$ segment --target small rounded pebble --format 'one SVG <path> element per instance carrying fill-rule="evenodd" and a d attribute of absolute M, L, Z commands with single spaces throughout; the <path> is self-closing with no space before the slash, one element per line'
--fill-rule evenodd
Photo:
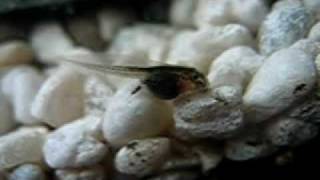
<path fill-rule="evenodd" d="M 55 22 L 43 22 L 45 23 L 38 24 L 34 27 L 31 33 L 31 44 L 38 58 L 38 60 L 44 63 L 48 63 L 50 64 L 55 63 L 59 60 L 56 56 L 63 55 L 66 51 L 71 50 L 74 48 L 71 38 L 65 33 L 62 27 L 59 23 Z"/>
<path fill-rule="evenodd" d="M 290 48 L 296 48 L 303 51 L 308 54 L 311 55 L 314 62 L 318 54 L 320 54 L 320 42 L 318 42 L 312 39 L 302 39 L 293 44 Z"/>
<path fill-rule="evenodd" d="M 308 39 L 310 39 L 320 42 L 320 22 L 319 22 L 315 24 L 311 29 L 308 36 Z"/>
<path fill-rule="evenodd" d="M 316 95 L 315 95 L 310 98 L 308 98 L 302 102 L 300 102 L 287 111 L 284 115 L 288 117 L 296 119 L 307 122 L 319 122 L 320 118 L 320 104 L 319 97 Z"/>
<path fill-rule="evenodd" d="M 202 53 L 192 45 L 195 38 L 195 31 L 191 30 L 185 30 L 177 33 L 173 38 L 171 42 L 171 48 L 169 51 L 166 61 L 169 64 L 174 64 L 185 65 L 197 68 L 200 71 L 204 72 L 206 69 L 205 65 L 211 63 L 211 61 L 210 56 L 206 53 Z"/>
<path fill-rule="evenodd" d="M 320 54 L 316 57 L 315 64 L 316 62 L 317 71 L 319 74 L 320 70 Z"/>
<path fill-rule="evenodd" d="M 229 49 L 225 51 L 218 57 L 215 60 L 212 64 L 210 70 L 208 77 L 208 80 L 210 83 L 211 88 L 215 90 L 219 95 L 219 96 L 223 96 L 227 97 L 230 92 L 225 89 L 226 87 L 234 89 L 237 91 L 232 93 L 238 95 L 237 100 L 241 101 L 242 96 L 243 92 L 251 78 L 263 63 L 264 58 L 256 53 L 252 48 L 244 46 L 240 46 Z"/>
<path fill-rule="evenodd" d="M 57 129 L 52 133 L 48 137 L 44 145 L 43 150 L 45 160 L 50 167 L 55 168 L 75 168 L 93 165 L 96 164 L 102 160 L 108 152 L 108 146 L 101 142 L 102 137 L 102 133 L 100 128 L 101 124 L 101 118 L 96 117 L 92 116 L 88 116 L 63 126 Z"/>
<path fill-rule="evenodd" d="M 303 38 L 309 31 L 311 27 L 314 22 L 314 17 L 309 13 L 307 9 L 302 6 L 299 6 L 294 4 L 292 5 L 282 6 L 275 9 L 268 15 L 266 19 L 263 23 L 260 29 L 259 34 L 259 48 L 261 53 L 265 55 L 269 55 L 278 50 L 288 47 L 298 40 Z"/>
<path fill-rule="evenodd" d="M 235 104 L 240 104 L 242 100 L 242 91 L 240 86 L 235 86 L 235 84 L 231 85 L 233 86 L 227 86 L 229 85 L 223 86 L 222 86 L 215 88 L 211 89 L 211 92 L 213 96 L 222 101 L 224 101 L 228 103 Z"/>
<path fill-rule="evenodd" d="M 170 157 L 164 164 L 161 169 L 164 171 L 170 171 L 189 170 L 193 169 L 194 170 L 201 170 L 202 173 L 205 174 L 209 173 L 219 165 L 223 157 L 223 151 L 221 151 L 221 147 L 219 147 L 213 144 L 204 144 L 200 142 L 192 145 L 190 144 L 179 145 L 175 144 L 172 145 L 173 152 L 176 153 Z"/>
<path fill-rule="evenodd" d="M 209 67 L 213 60 L 226 50 L 235 46 L 242 46 L 240 45 L 249 46 L 253 46 L 253 38 L 248 29 L 243 26 L 235 24 L 230 24 L 225 26 L 209 27 L 205 27 L 200 29 L 196 31 L 183 31 L 173 38 L 167 60 L 168 63 L 189 66 L 197 68 L 200 71 L 204 73 L 208 72 Z"/>
<path fill-rule="evenodd" d="M 230 1 L 222 0 L 210 1 L 212 0 L 199 0 L 195 11 L 194 18 L 195 24 L 199 27 L 210 25 L 221 26 L 229 23 L 232 16 L 231 13 L 231 5 Z"/>
<path fill-rule="evenodd" d="M 254 33 L 257 31 L 261 23 L 264 19 L 268 12 L 268 8 L 264 0 L 245 0 L 247 1 L 239 0 L 217 0 L 213 1 L 209 0 L 199 0 L 197 6 L 194 17 L 196 26 L 201 27 L 210 25 L 213 26 L 219 26 L 234 23 L 241 24 L 245 26 L 249 29 Z"/>
<path fill-rule="evenodd" d="M 211 138 L 220 139 L 229 138 L 237 133 L 242 128 L 244 124 L 242 115 L 243 115 L 239 105 L 234 105 L 224 101 L 220 101 L 216 99 L 208 93 L 201 93 L 180 98 L 175 101 L 175 111 L 174 115 L 175 123 L 175 132 L 176 136 L 185 140 L 191 137 L 196 138 Z"/>
<path fill-rule="evenodd" d="M 84 87 L 86 95 L 86 99 L 85 114 L 90 114 L 100 116 L 102 116 L 105 112 L 112 97 L 114 93 L 113 89 L 112 89 L 108 83 L 103 80 L 99 78 L 94 76 L 89 76 L 86 80 Z"/>
<path fill-rule="evenodd" d="M 18 66 L 9 71 L 2 79 L 2 86 L 4 94 L 7 96 L 8 100 L 12 103 L 15 120 L 20 123 L 29 125 L 32 124 L 38 124 L 42 121 L 31 114 L 31 109 L 30 107 L 34 99 L 45 79 L 44 75 L 37 70 L 33 67 L 29 66 Z"/>
<path fill-rule="evenodd" d="M 236 22 L 245 26 L 249 28 L 253 33 L 257 32 L 261 24 L 267 15 L 269 11 L 265 0 L 245 0 L 247 1 L 239 0 L 231 0 L 231 13 L 232 15 L 231 22 Z"/>
<path fill-rule="evenodd" d="M 28 163 L 42 163 L 42 147 L 46 139 L 48 132 L 47 128 L 41 127 L 23 127 L 16 130 L 5 135 L 0 137 L 0 169 L 6 169 L 14 167 L 21 164 Z"/>
<path fill-rule="evenodd" d="M 172 124 L 172 109 L 168 103 L 159 99 L 149 92 L 146 87 L 139 82 L 134 82 L 121 89 L 119 89 L 110 101 L 109 107 L 106 112 L 104 117 L 103 128 L 104 135 L 107 141 L 113 146 L 121 146 L 134 139 L 139 139 L 147 137 L 152 137 L 161 133 L 167 130 Z"/>
<path fill-rule="evenodd" d="M 58 127 L 62 125 L 77 119 L 83 115 L 84 111 L 84 78 L 81 74 L 70 68 L 66 67 L 62 67 L 53 74 L 44 83 L 37 94 L 31 108 L 32 115 L 40 119 L 51 126 Z"/>
<path fill-rule="evenodd" d="M 0 43 L 0 67 L 3 66 L 13 65 L 30 63 L 33 60 L 34 56 L 33 51 L 29 45 L 25 42 L 15 40 L 17 41 L 11 41 Z"/>
<path fill-rule="evenodd" d="M 16 77 L 21 73 L 23 73 L 34 70 L 32 67 L 25 65 L 20 65 L 22 66 L 17 66 L 13 68 L 9 68 L 2 72 L 1 77 L 1 90 L 6 97 L 11 103 L 12 101 L 12 99 L 14 87 L 12 82 L 13 82 L 15 77 Z"/>
<path fill-rule="evenodd" d="M 303 6 L 303 4 L 301 0 L 281 0 L 279 1 L 275 1 L 272 5 L 272 10 L 280 9 L 285 8 L 289 6 L 290 7 L 296 6 L 299 7 Z"/>
<path fill-rule="evenodd" d="M 106 180 L 108 179 L 105 172 L 104 168 L 100 166 L 92 166 L 94 167 L 79 169 L 61 169 L 55 170 L 55 172 L 54 176 L 56 180 Z"/>
<path fill-rule="evenodd" d="M 274 115 L 278 114 L 309 93 L 315 85 L 317 77 L 316 67 L 311 55 L 307 54 L 303 51 L 296 48 L 289 48 L 278 51 L 265 60 L 265 62 L 257 72 L 251 81 L 247 89 L 243 98 L 244 108 L 248 121 L 256 122 L 260 122 L 269 118 Z"/>
<path fill-rule="evenodd" d="M 318 129 L 315 125 L 305 122 L 290 118 L 281 118 L 278 120 L 270 124 L 269 125 L 266 130 L 266 135 L 267 137 L 272 143 L 273 144 L 277 146 L 294 146 L 299 145 L 311 139 L 317 135 L 318 133 Z"/>
<path fill-rule="evenodd" d="M 152 174 L 154 172 L 164 163 L 170 152 L 170 143 L 169 139 L 165 138 L 155 138 L 153 139 L 135 140 L 130 142 L 125 146 L 120 149 L 116 155 L 115 160 L 115 165 L 117 170 L 123 173 L 135 175 L 140 177 Z"/>
<path fill-rule="evenodd" d="M 171 27 L 166 25 L 148 24 L 139 24 L 121 29 L 114 39 L 112 43 L 108 52 L 112 54 L 123 54 L 136 55 L 141 53 L 146 54 L 149 60 L 157 61 L 161 61 L 165 59 L 167 55 L 169 48 L 169 43 L 172 36 L 176 33 L 175 29 Z"/>
<path fill-rule="evenodd" d="M 40 166 L 33 164 L 24 164 L 14 169 L 11 173 L 9 177 L 9 180 L 45 180 L 47 179 L 44 171 Z"/>
<path fill-rule="evenodd" d="M 266 138 L 260 133 L 256 131 L 252 132 L 250 132 L 233 139 L 227 141 L 225 147 L 225 155 L 227 159 L 238 161 L 243 161 L 247 160 L 260 158 L 269 155 L 277 150 L 274 146 L 270 144 Z"/>

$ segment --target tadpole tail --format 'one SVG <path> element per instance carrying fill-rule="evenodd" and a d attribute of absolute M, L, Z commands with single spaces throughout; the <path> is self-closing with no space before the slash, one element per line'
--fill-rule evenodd
<path fill-rule="evenodd" d="M 117 75 L 130 78 L 135 78 L 144 79 L 147 75 L 147 71 L 144 70 L 144 68 L 135 67 L 125 66 L 117 66 L 107 65 L 100 63 L 90 63 L 79 61 L 69 59 L 62 62 L 69 64 L 76 67 L 84 73 L 88 73 L 90 71 L 94 73 L 97 73 L 104 76 L 108 74 L 115 75 Z"/>

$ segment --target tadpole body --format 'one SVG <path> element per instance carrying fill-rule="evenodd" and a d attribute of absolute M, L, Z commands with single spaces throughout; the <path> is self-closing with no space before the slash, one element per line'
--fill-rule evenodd
<path fill-rule="evenodd" d="M 142 83 L 146 85 L 149 90 L 156 96 L 161 99 L 169 100 L 173 99 L 182 94 L 188 91 L 194 91 L 192 90 L 202 89 L 207 87 L 207 80 L 204 75 L 193 68 L 181 66 L 167 65 L 145 67 L 133 66 L 114 66 L 99 64 L 95 64 L 84 62 L 80 62 L 72 60 L 65 61 L 84 69 L 89 69 L 104 75 L 107 74 L 111 74 L 128 77 L 129 78 L 136 78 L 140 79 Z"/>
<path fill-rule="evenodd" d="M 154 95 L 162 99 L 172 99 L 178 96 L 180 93 L 179 84 L 178 86 L 179 81 L 179 77 L 176 73 L 166 72 L 153 72 L 155 73 L 151 73 L 143 82 L 149 89 Z"/>

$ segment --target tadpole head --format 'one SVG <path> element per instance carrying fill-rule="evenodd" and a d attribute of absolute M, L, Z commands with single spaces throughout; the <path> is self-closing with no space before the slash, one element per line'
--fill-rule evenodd
<path fill-rule="evenodd" d="M 180 92 L 181 94 L 189 92 L 192 92 L 205 89 L 208 87 L 208 82 L 206 77 L 200 72 L 193 68 L 189 68 L 184 71 L 181 71 L 180 76 L 179 82 Z"/>
<path fill-rule="evenodd" d="M 194 87 L 192 88 L 197 89 L 202 89 L 207 87 L 208 86 L 208 82 L 206 77 L 201 73 L 194 69 L 194 70 L 191 71 L 185 74 L 185 78 L 184 76 L 183 80 L 191 81 L 189 82 L 192 83 Z"/>
<path fill-rule="evenodd" d="M 180 95 L 185 93 L 188 92 L 206 88 L 208 84 L 206 77 L 201 73 L 195 70 L 195 69 L 188 68 L 177 71 L 161 71 L 152 73 L 144 82 L 152 93 L 158 97 L 162 99 L 173 99 Z"/>

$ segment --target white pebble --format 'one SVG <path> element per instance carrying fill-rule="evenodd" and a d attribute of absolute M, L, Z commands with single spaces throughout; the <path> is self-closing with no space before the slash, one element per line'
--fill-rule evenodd
<path fill-rule="evenodd" d="M 19 123 L 28 124 L 35 124 L 40 123 L 40 119 L 37 118 L 31 115 L 31 105 L 42 84 L 45 79 L 44 75 L 34 68 L 30 66 L 19 66 L 14 68 L 10 71 L 3 77 L 2 81 L 2 85 L 3 91 L 13 106 L 13 110 L 15 118 Z"/>
<path fill-rule="evenodd" d="M 231 13 L 232 15 L 231 22 L 235 22 L 241 24 L 245 26 L 253 32 L 257 32 L 261 24 L 267 15 L 268 13 L 268 8 L 265 0 L 244 0 L 246 1 L 240 0 L 231 0 Z"/>
<path fill-rule="evenodd" d="M 266 138 L 268 138 L 272 144 L 276 145 L 277 146 L 294 146 L 299 145 L 311 139 L 317 135 L 318 133 L 318 128 L 314 125 L 310 123 L 305 122 L 290 118 L 279 118 L 278 120 L 270 124 L 269 125 L 266 130 Z"/>
<path fill-rule="evenodd" d="M 183 31 L 176 36 L 172 41 L 171 48 L 166 62 L 173 64 L 185 65 L 197 68 L 200 71 L 206 73 L 208 70 L 213 60 L 226 50 L 232 47 L 237 46 L 245 45 L 249 46 L 253 46 L 253 38 L 250 33 L 248 29 L 240 25 L 232 24 L 226 26 L 216 27 L 206 27 L 201 29 L 197 31 Z"/>
<path fill-rule="evenodd" d="M 23 73 L 28 71 L 33 68 L 32 67 L 25 65 L 21 65 L 13 68 L 8 68 L 1 72 L 1 90 L 6 97 L 11 103 L 12 101 L 12 96 L 14 88 L 13 83 L 15 77 L 21 73 Z"/>
<path fill-rule="evenodd" d="M 252 77 L 262 64 L 264 58 L 256 53 L 252 48 L 244 46 L 235 47 L 225 51 L 212 63 L 208 77 L 208 80 L 210 83 L 211 88 L 215 90 L 220 96 L 228 97 L 228 91 L 224 88 L 234 89 L 236 90 L 235 94 L 239 97 L 234 97 L 240 101 L 241 101 L 242 95 L 245 88 L 248 83 Z"/>
<path fill-rule="evenodd" d="M 94 76 L 91 76 L 86 79 L 85 86 L 86 100 L 85 105 L 86 103 L 85 110 L 85 114 L 91 114 L 101 116 L 104 114 L 110 102 L 112 95 L 113 97 L 114 92 L 113 90 L 108 83 L 99 78 Z"/>
<path fill-rule="evenodd" d="M 11 173 L 9 177 L 9 180 L 45 180 L 47 179 L 44 171 L 39 165 L 33 164 L 24 164 L 14 169 Z"/>
<path fill-rule="evenodd" d="M 0 92 L 0 136 L 13 129 L 15 125 L 14 118 L 13 120 L 13 115 L 10 103 L 8 101 L 5 97 L 1 91 Z"/>
<path fill-rule="evenodd" d="M 57 56 L 64 54 L 67 51 L 73 49 L 73 45 L 72 41 L 64 31 L 61 25 L 56 22 L 48 22 L 40 24 L 39 24 L 34 27 L 31 33 L 31 44 L 35 51 L 36 55 L 37 55 L 39 60 L 45 63 L 56 63 L 57 59 L 56 55 Z"/>
<path fill-rule="evenodd" d="M 287 117 L 307 122 L 319 122 L 320 118 L 320 102 L 318 97 L 317 92 L 316 92 L 315 95 L 311 96 L 311 98 L 308 98 L 302 102 L 299 102 L 284 114 Z M 314 91 L 318 91 L 319 90 L 316 90 Z"/>
<path fill-rule="evenodd" d="M 31 108 L 32 115 L 42 120 L 46 123 L 54 127 L 58 127 L 69 122 L 74 120 L 82 116 L 84 112 L 84 77 L 78 72 L 67 67 L 61 67 L 58 71 L 48 78 L 41 88 L 36 96 Z"/>
<path fill-rule="evenodd" d="M 245 0 L 247 1 L 239 0 L 217 0 L 213 1 L 209 0 L 199 0 L 198 3 L 195 14 L 195 22 L 199 28 L 210 25 L 215 26 L 228 25 L 226 24 L 236 23 L 241 24 L 245 26 L 253 32 L 257 31 L 261 23 L 264 19 L 268 12 L 268 8 L 266 4 L 263 0 Z"/>
<path fill-rule="evenodd" d="M 216 25 L 214 26 L 224 25 L 229 23 L 232 15 L 231 14 L 231 1 L 223 0 L 214 0 L 216 1 L 208 0 L 199 0 L 197 6 L 194 16 L 194 20 L 196 25 L 199 27 L 201 27 L 209 25 Z"/>
<path fill-rule="evenodd" d="M 140 177 L 154 173 L 166 160 L 170 152 L 170 143 L 169 139 L 165 138 L 156 138 L 152 139 L 148 139 L 131 141 L 125 146 L 120 149 L 116 155 L 115 160 L 115 166 L 117 170 L 123 173 L 139 176 Z"/>
<path fill-rule="evenodd" d="M 316 57 L 315 64 L 316 62 L 317 72 L 320 73 L 320 54 Z"/>
<path fill-rule="evenodd" d="M 243 101 L 248 118 L 249 121 L 260 122 L 269 118 L 281 112 L 292 105 L 295 102 L 303 97 L 310 92 L 310 90 L 314 87 L 317 77 L 316 67 L 311 55 L 306 54 L 304 51 L 296 48 L 289 48 L 278 51 L 265 60 L 265 62 L 257 72 L 251 81 L 247 89 L 243 98 Z"/>
<path fill-rule="evenodd" d="M 227 86 L 229 85 L 223 86 L 222 86 L 212 89 L 211 90 L 212 95 L 218 99 L 225 102 L 233 104 L 237 104 L 241 103 L 242 99 L 242 93 L 241 88 L 240 86 L 236 86 L 236 84 L 231 85 L 233 86 Z"/>
<path fill-rule="evenodd" d="M 243 119 L 243 114 L 238 104 L 230 104 L 224 101 L 220 101 L 216 99 L 209 93 L 205 93 L 201 94 L 197 94 L 179 98 L 175 102 L 175 111 L 174 115 L 175 125 L 175 132 L 178 137 L 186 140 L 190 138 L 207 138 L 222 139 L 229 138 L 236 134 L 242 128 L 244 124 Z"/>
<path fill-rule="evenodd" d="M 315 60 L 317 56 L 320 52 L 320 42 L 318 42 L 312 39 L 302 39 L 293 44 L 290 48 L 295 48 L 299 49 L 312 56 L 312 59 Z"/>
<path fill-rule="evenodd" d="M 103 128 L 104 135 L 107 140 L 111 145 L 116 146 L 120 146 L 130 141 L 130 140 L 154 136 L 159 134 L 168 129 L 172 124 L 172 111 L 170 106 L 166 102 L 159 99 L 155 97 L 148 91 L 146 87 L 139 82 L 134 82 L 118 90 L 111 100 L 109 107 L 106 112 L 104 117 Z"/>
<path fill-rule="evenodd" d="M 170 21 L 173 25 L 181 27 L 192 27 L 194 26 L 193 17 L 194 12 L 196 8 L 197 2 L 198 1 L 190 0 L 174 0 L 171 5 L 170 10 Z"/>
<path fill-rule="evenodd" d="M 97 15 L 99 28 L 100 28 L 100 32 L 103 39 L 108 42 L 112 40 L 119 30 L 131 21 L 132 21 L 133 17 L 132 18 L 133 15 L 126 12 L 119 11 L 119 9 L 103 8 L 103 9 L 99 11 Z"/>
<path fill-rule="evenodd" d="M 320 22 L 319 22 L 315 24 L 311 29 L 308 36 L 308 39 L 310 39 L 320 42 Z"/>
<path fill-rule="evenodd" d="M 172 40 L 171 43 L 171 48 L 169 51 L 168 58 L 165 60 L 170 64 L 174 64 L 185 65 L 193 67 L 195 67 L 199 70 L 203 72 L 206 70 L 205 64 L 210 64 L 211 60 L 211 57 L 207 54 L 209 53 L 202 52 L 194 47 L 193 46 L 193 42 L 195 38 L 195 31 L 187 30 L 186 31 L 182 31 L 178 33 L 177 34 Z"/>
<path fill-rule="evenodd" d="M 254 132 L 249 132 L 247 133 L 234 139 L 232 139 L 226 142 L 225 147 L 225 155 L 227 159 L 238 161 L 243 161 L 247 160 L 260 158 L 269 155 L 277 150 L 277 149 L 270 144 L 267 139 L 263 136 L 259 130 L 255 130 Z"/>
<path fill-rule="evenodd" d="M 29 63 L 33 60 L 34 56 L 32 48 L 26 43 L 22 41 L 19 41 L 15 40 L 17 41 L 12 41 L 4 42 L 0 43 L 0 66 L 12 65 Z"/>
<path fill-rule="evenodd" d="M 303 6 L 303 4 L 301 0 L 279 0 L 281 1 L 277 1 L 272 4 L 272 11 L 278 9 L 287 8 L 285 7 L 292 6 L 290 7 L 295 6 L 299 7 Z"/>
<path fill-rule="evenodd" d="M 102 119 L 97 117 L 92 116 L 88 116 L 63 126 L 59 128 L 49 135 L 44 145 L 43 150 L 45 160 L 50 167 L 55 168 L 75 168 L 93 165 L 96 164 L 104 158 L 108 151 L 108 147 L 101 141 L 102 137 L 101 127 Z"/>
<path fill-rule="evenodd" d="M 26 163 L 41 163 L 43 158 L 42 153 L 42 147 L 46 139 L 48 132 L 47 128 L 41 127 L 24 127 L 0 137 L 0 169 L 6 169 L 11 168 L 18 165 Z"/>
<path fill-rule="evenodd" d="M 301 5 L 301 6 L 294 4 L 290 4 L 286 5 L 283 5 L 274 9 L 267 17 L 261 26 L 259 33 L 259 46 L 261 54 L 269 55 L 278 50 L 288 47 L 300 39 L 307 35 L 314 21 L 314 18 L 310 12 L 305 8 Z"/>
<path fill-rule="evenodd" d="M 99 166 L 94 166 L 92 167 L 80 169 L 60 169 L 56 170 L 54 175 L 56 180 L 106 180 L 106 175 L 105 171 L 106 171 L 103 167 Z"/>
<path fill-rule="evenodd" d="M 113 41 L 110 47 L 109 52 L 115 54 L 129 54 L 134 55 L 138 54 L 143 53 L 147 55 L 148 59 L 156 61 L 162 61 L 166 58 L 169 48 L 169 41 L 173 36 L 176 32 L 176 30 L 169 26 L 164 25 L 148 24 L 139 24 L 134 26 L 125 28 L 119 31 L 119 32 Z"/>

